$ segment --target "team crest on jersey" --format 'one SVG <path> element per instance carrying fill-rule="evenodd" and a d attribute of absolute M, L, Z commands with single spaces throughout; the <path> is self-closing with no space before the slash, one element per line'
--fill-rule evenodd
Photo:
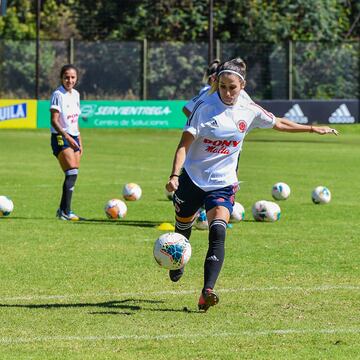
<path fill-rule="evenodd" d="M 245 132 L 247 128 L 247 124 L 244 120 L 240 120 L 237 125 L 240 132 L 243 133 Z"/>

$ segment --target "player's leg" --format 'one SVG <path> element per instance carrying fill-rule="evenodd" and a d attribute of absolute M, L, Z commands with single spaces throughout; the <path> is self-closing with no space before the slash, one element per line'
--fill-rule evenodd
<path fill-rule="evenodd" d="M 65 139 L 59 135 L 56 135 L 56 142 L 55 151 L 53 145 L 54 154 L 56 155 L 60 165 L 65 174 L 65 178 L 63 184 L 61 201 L 60 206 L 57 212 L 57 216 L 61 219 L 66 220 L 70 220 L 75 221 L 80 220 L 78 216 L 72 213 L 71 208 L 72 195 L 75 185 L 77 179 L 81 156 L 80 151 L 76 150 L 75 152 L 69 145 Z"/>
<path fill-rule="evenodd" d="M 174 194 L 173 201 L 176 213 L 175 218 L 175 232 L 183 235 L 189 240 L 191 235 L 192 227 L 195 220 L 198 209 L 203 203 L 205 192 L 196 186 L 191 180 L 185 171 L 179 176 L 179 186 Z M 184 268 L 176 270 L 170 270 L 169 273 L 170 279 L 174 282 L 178 281 L 182 276 L 184 272 Z"/>
<path fill-rule="evenodd" d="M 175 192 L 173 198 L 173 202 L 175 209 L 175 232 L 179 233 L 185 236 L 188 240 L 190 239 L 192 226 L 199 208 L 202 206 L 204 197 L 206 193 L 192 182 L 186 171 L 183 171 L 179 178 L 179 184 L 178 188 Z"/>
<path fill-rule="evenodd" d="M 206 311 L 209 307 L 217 304 L 219 299 L 213 289 L 220 273 L 225 257 L 225 241 L 227 225 L 229 221 L 234 201 L 235 188 L 231 186 L 221 189 L 209 193 L 205 200 L 205 206 L 207 210 L 207 215 L 209 223 L 209 238 L 208 249 L 204 263 L 204 284 L 199 301 L 199 309 Z"/>
<path fill-rule="evenodd" d="M 74 149 L 68 148 L 59 153 L 58 159 L 60 164 L 64 172 L 65 178 L 63 183 L 62 196 L 60 206 L 61 211 L 63 211 L 67 216 L 72 218 L 72 220 L 79 220 L 77 216 L 72 213 L 71 208 L 72 195 L 74 190 L 78 174 L 80 162 L 80 152 L 74 152 Z"/>

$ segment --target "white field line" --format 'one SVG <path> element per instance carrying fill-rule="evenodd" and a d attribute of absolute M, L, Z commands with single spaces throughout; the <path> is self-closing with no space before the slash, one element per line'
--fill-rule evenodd
<path fill-rule="evenodd" d="M 119 335 L 97 336 L 46 336 L 24 337 L 6 337 L 0 338 L 0 344 L 6 345 L 39 342 L 86 342 L 109 341 L 134 340 L 135 341 L 159 341 L 171 339 L 187 339 L 217 337 L 215 338 L 244 337 L 256 337 L 276 335 L 282 336 L 291 335 L 305 335 L 310 334 L 321 335 L 344 334 L 360 334 L 360 328 L 335 328 L 331 329 L 285 329 L 244 331 L 234 332 L 219 332 L 196 334 L 186 334 L 182 333 L 158 335 Z"/>
<path fill-rule="evenodd" d="M 199 290 L 170 290 L 151 292 L 123 292 L 115 293 L 106 292 L 94 293 L 74 294 L 52 295 L 33 295 L 11 296 L 6 296 L 0 297 L 0 302 L 27 300 L 63 300 L 75 298 L 122 297 L 147 297 L 152 296 L 156 297 L 166 295 L 175 295 L 198 294 Z M 343 290 L 350 291 L 360 291 L 360 285 L 322 285 L 320 286 L 310 287 L 288 286 L 251 287 L 216 289 L 220 293 L 252 292 L 316 292 L 339 291 Z"/>

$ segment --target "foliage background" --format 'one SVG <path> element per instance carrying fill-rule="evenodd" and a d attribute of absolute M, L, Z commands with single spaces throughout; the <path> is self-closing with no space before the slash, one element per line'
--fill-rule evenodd
<path fill-rule="evenodd" d="M 60 65 L 73 59 L 84 78 L 79 87 L 85 98 L 139 99 L 143 96 L 144 77 L 149 99 L 186 99 L 198 91 L 207 61 L 208 17 L 209 0 L 136 0 L 108 1 L 42 0 L 41 5 L 41 57 L 40 98 L 47 98 L 50 91 L 58 82 L 57 75 Z M 294 85 L 293 97 L 302 99 L 313 98 L 323 99 L 359 97 L 359 74 L 360 2 L 355 0 L 284 0 L 280 2 L 269 0 L 236 0 L 222 1 L 214 0 L 214 36 L 220 42 L 219 57 L 223 59 L 241 55 L 247 63 L 249 70 L 248 92 L 256 99 L 286 99 L 289 95 L 288 91 L 289 41 L 294 42 L 292 70 Z M 36 1 L 24 0 L 9 0 L 6 16 L 0 17 L 0 73 L 1 79 L 0 96 L 13 97 L 34 97 L 35 73 Z M 148 40 L 146 71 L 144 76 L 143 52 L 143 39 Z M 69 53 L 69 39 L 74 39 L 74 49 Z"/>

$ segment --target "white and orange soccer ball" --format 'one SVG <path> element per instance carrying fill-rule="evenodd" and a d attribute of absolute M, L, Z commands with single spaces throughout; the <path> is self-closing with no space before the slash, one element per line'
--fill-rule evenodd
<path fill-rule="evenodd" d="M 14 208 L 14 205 L 12 200 L 6 196 L 0 196 L 0 217 L 6 216 L 10 215 Z"/>
<path fill-rule="evenodd" d="M 170 233 L 166 233 L 160 236 L 156 241 L 154 245 L 153 254 L 156 261 L 161 267 L 171 270 L 175 270 L 181 268 L 187 264 L 191 257 L 191 247 L 190 243 L 187 238 L 178 233 L 172 232 Z"/>
<path fill-rule="evenodd" d="M 280 219 L 281 214 L 281 210 L 278 204 L 274 202 L 264 200 L 260 200 L 255 203 L 252 208 L 252 212 L 253 216 L 256 221 L 265 222 L 274 222 Z"/>
<path fill-rule="evenodd" d="M 126 216 L 127 212 L 127 207 L 125 203 L 121 200 L 117 199 L 110 199 L 106 204 L 104 209 L 106 214 L 109 219 L 118 219 L 123 218 Z"/>
<path fill-rule="evenodd" d="M 239 222 L 245 219 L 245 210 L 244 208 L 239 202 L 235 202 L 233 207 L 233 211 L 230 218 L 230 222 L 233 223 L 235 222 Z"/>
<path fill-rule="evenodd" d="M 140 186 L 138 184 L 134 183 L 128 183 L 124 185 L 122 193 L 125 200 L 130 201 L 135 201 L 140 199 L 142 194 L 142 190 Z"/>

